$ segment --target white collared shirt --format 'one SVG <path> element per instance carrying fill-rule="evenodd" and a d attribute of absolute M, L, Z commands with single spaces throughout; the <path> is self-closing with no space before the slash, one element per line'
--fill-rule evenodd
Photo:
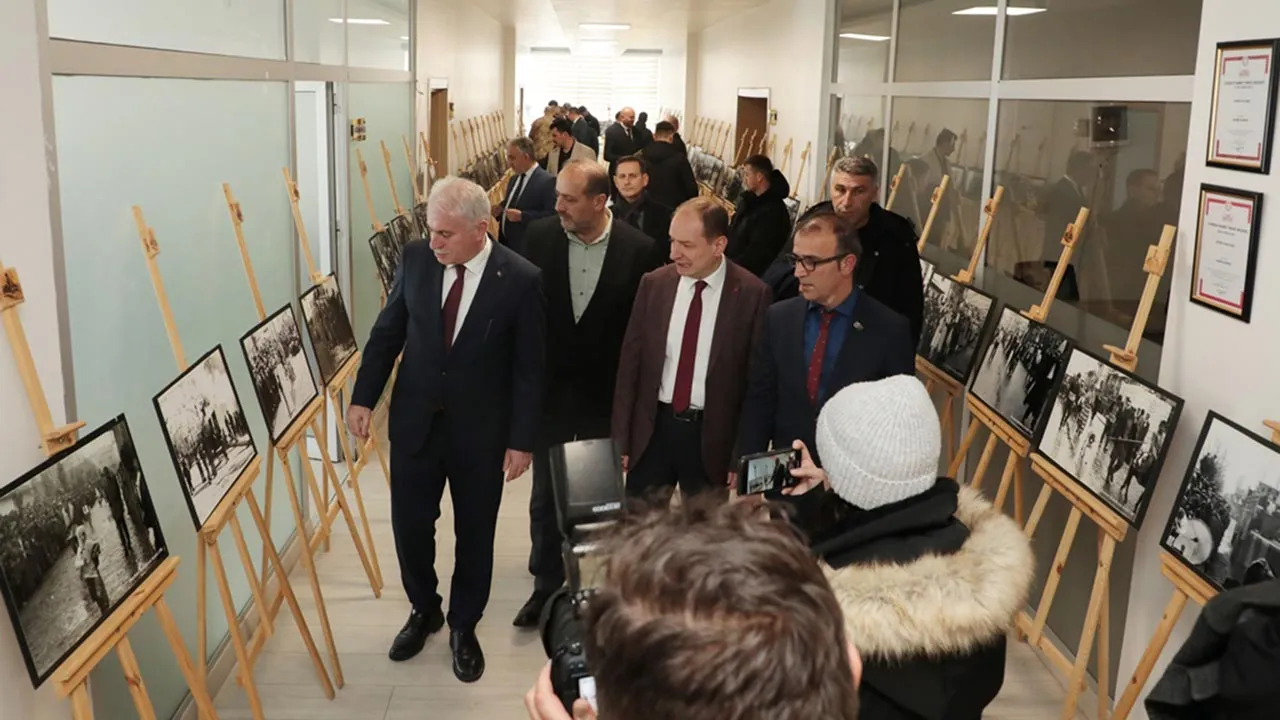
<path fill-rule="evenodd" d="M 693 409 L 703 409 L 705 405 L 705 384 L 708 371 L 715 325 L 726 276 L 726 260 L 722 257 L 718 268 L 704 280 L 707 284 L 702 293 L 702 312 L 694 365 L 690 404 Z M 682 276 L 679 281 L 668 328 L 665 357 L 658 399 L 661 403 L 670 404 L 673 399 L 684 331 L 691 303 L 695 295 L 696 279 Z"/>
<path fill-rule="evenodd" d="M 477 289 L 492 251 L 492 240 L 486 237 L 485 243 L 480 252 L 470 260 L 462 265 L 465 269 L 464 280 L 457 318 L 455 324 L 453 340 L 456 340 L 464 324 L 467 313 L 475 297 Z M 450 290 L 457 278 L 456 264 L 445 266 L 442 284 L 441 305 L 442 309 Z"/>

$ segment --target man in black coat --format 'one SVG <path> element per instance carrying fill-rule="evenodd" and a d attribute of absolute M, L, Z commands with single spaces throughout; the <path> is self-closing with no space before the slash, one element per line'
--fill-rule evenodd
<path fill-rule="evenodd" d="M 610 437 L 612 406 L 622 344 L 641 277 L 655 267 L 653 240 L 614 216 L 606 206 L 610 180 L 598 163 L 577 160 L 569 163 L 557 177 L 557 217 L 536 222 L 526 234 L 526 257 L 542 271 L 547 316 L 546 403 L 539 424 L 533 462 L 534 475 L 530 506 L 532 548 L 528 567 L 535 578 L 534 592 L 513 621 L 517 627 L 536 628 L 545 602 L 565 581 L 561 547 L 564 540 L 559 531 L 550 476 L 549 448 L 566 442 Z"/>
<path fill-rule="evenodd" d="M 674 132 L 671 142 L 681 153 L 687 155 L 687 146 L 679 131 L 680 127 L 679 119 L 673 115 L 667 115 L 663 120 L 672 125 Z"/>
<path fill-rule="evenodd" d="M 672 207 L 655 200 L 651 190 L 652 180 L 647 164 L 641 156 L 630 156 L 619 159 L 614 177 L 614 183 L 618 193 L 612 207 L 614 218 L 632 226 L 654 240 L 654 265 L 659 266 L 666 263 L 670 252 L 670 225 L 674 211 Z"/>
<path fill-rule="evenodd" d="M 524 234 L 532 221 L 555 215 L 555 178 L 536 163 L 533 141 L 524 137 L 517 137 L 508 142 L 506 152 L 508 162 L 513 176 L 508 180 L 502 203 L 494 207 L 493 212 L 499 224 L 499 241 L 518 253 L 522 252 Z"/>
<path fill-rule="evenodd" d="M 634 128 L 636 116 L 635 111 L 629 107 L 625 107 L 617 113 L 616 120 L 605 132 L 605 144 L 603 152 L 604 159 L 609 165 L 608 170 L 610 177 L 615 173 L 617 160 L 626 156 L 634 155 L 638 148 L 638 138 Z"/>
<path fill-rule="evenodd" d="M 568 117 L 572 124 L 571 129 L 572 134 L 575 139 L 591 149 L 598 157 L 599 151 L 599 139 L 598 130 L 594 131 L 584 115 L 581 107 L 569 106 Z"/>
<path fill-rule="evenodd" d="M 366 344 L 346 421 L 353 435 L 362 439 L 369 437 L 372 413 L 399 355 L 402 363 L 391 395 L 389 423 L 392 521 L 402 581 L 413 611 L 388 653 L 393 661 L 405 661 L 420 652 L 427 637 L 445 625 L 435 568 L 435 525 L 447 483 L 455 517 L 456 550 L 448 613 L 454 674 L 464 682 L 476 682 L 484 672 L 484 659 L 475 631 L 489 599 L 493 565 L 494 537 L 504 481 L 516 480 L 529 466 L 541 417 L 546 323 L 541 272 L 527 260 L 488 238 L 489 202 L 486 191 L 471 181 L 450 177 L 435 182 L 428 201 L 430 243 L 409 243 L 393 285 Z"/>
<path fill-rule="evenodd" d="M 698 196 L 698 186 L 690 163 L 686 154 L 673 144 L 674 127 L 664 120 L 655 127 L 654 141 L 642 151 L 641 156 L 645 159 L 649 176 L 648 193 L 654 200 L 670 208 L 676 208 L 686 201 Z"/>
<path fill-rule="evenodd" d="M 756 275 L 761 277 L 779 255 L 791 234 L 791 217 L 785 202 L 790 192 L 790 186 L 785 176 L 774 167 L 770 159 L 763 155 L 752 155 L 743 162 L 742 174 L 745 191 L 739 199 L 731 223 L 727 257 Z"/>

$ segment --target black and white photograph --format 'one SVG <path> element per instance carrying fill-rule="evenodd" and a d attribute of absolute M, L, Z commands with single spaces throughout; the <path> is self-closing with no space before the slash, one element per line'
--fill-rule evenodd
<path fill-rule="evenodd" d="M 927 260 L 921 258 L 920 261 L 922 280 L 923 286 L 927 288 L 930 281 L 933 275 L 936 271 L 935 265 Z"/>
<path fill-rule="evenodd" d="M 384 291 L 390 293 L 399 265 L 403 248 L 396 243 L 389 230 L 383 230 L 372 235 L 368 240 L 374 260 Z"/>
<path fill-rule="evenodd" d="M 1220 591 L 1273 579 L 1280 568 L 1280 447 L 1213 412 L 1209 412 L 1163 537 L 1162 546 Z"/>
<path fill-rule="evenodd" d="M 76 445 L 50 459 L 0 491 L 0 584 L 33 685 L 38 687 L 149 574 L 167 555 L 166 545 L 125 417 L 120 415 L 83 438 Z"/>
<path fill-rule="evenodd" d="M 408 243 L 419 238 L 415 220 L 409 215 L 397 215 L 387 224 L 387 231 L 391 236 L 395 243 L 398 251 L 402 251 Z"/>
<path fill-rule="evenodd" d="M 1158 478 L 1183 405 L 1183 400 L 1078 348 L 1073 349 L 1037 447 L 1043 456 L 1110 506 L 1135 528 L 1140 527 L 1151 492 Z"/>
<path fill-rule="evenodd" d="M 781 454 L 770 454 L 748 460 L 747 465 L 745 494 L 755 494 L 775 491 L 787 486 L 790 470 L 793 466 L 791 454 L 785 452 Z"/>
<path fill-rule="evenodd" d="M 328 386 L 336 374 L 357 350 L 353 330 L 335 276 L 331 274 L 320 284 L 315 286 L 301 297 L 304 318 L 323 384 Z"/>
<path fill-rule="evenodd" d="M 226 494 L 257 454 L 248 424 L 228 369 L 224 353 L 220 344 L 204 356 L 153 399 L 172 460 L 197 529 L 201 528 Z"/>
<path fill-rule="evenodd" d="M 428 214 L 427 216 L 428 205 L 425 201 L 414 206 L 412 211 L 418 236 L 425 239 L 429 234 Z"/>
<path fill-rule="evenodd" d="M 1032 321 L 1014 308 L 1005 306 L 977 369 L 970 389 L 973 396 L 1011 425 L 1013 429 L 1029 439 L 1034 435 L 1042 418 L 1047 416 L 1053 388 L 1064 372 L 1072 344 L 1064 335 L 1040 323 Z"/>
<path fill-rule="evenodd" d="M 973 288 L 957 283 L 941 273 L 934 273 L 925 288 L 923 329 L 917 354 L 963 385 L 967 384 L 976 361 L 983 336 L 996 307 L 994 298 Z"/>
<path fill-rule="evenodd" d="M 316 381 L 306 356 L 296 314 L 293 305 L 289 303 L 243 336 L 241 342 L 259 404 L 263 412 L 273 444 L 279 441 L 307 405 L 318 396 Z"/>

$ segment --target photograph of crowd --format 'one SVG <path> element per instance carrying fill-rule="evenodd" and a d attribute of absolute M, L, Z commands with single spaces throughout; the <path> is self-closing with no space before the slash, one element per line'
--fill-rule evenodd
<path fill-rule="evenodd" d="M 920 261 L 922 280 L 922 284 L 927 287 L 936 269 L 935 265 L 927 260 L 921 258 Z"/>
<path fill-rule="evenodd" d="M 917 354 L 964 385 L 968 382 L 985 331 L 996 305 L 992 297 L 980 291 L 955 282 L 941 273 L 934 273 L 926 286 L 923 329 Z"/>
<path fill-rule="evenodd" d="M 374 233 L 368 240 L 373 256 L 376 268 L 384 290 L 389 293 L 392 287 L 401 260 L 402 247 L 398 245 L 388 229 Z"/>
<path fill-rule="evenodd" d="M 386 228 L 400 251 L 410 242 L 421 238 L 413 215 L 397 215 L 388 224 Z"/>
<path fill-rule="evenodd" d="M 294 307 L 289 303 L 246 334 L 240 341 L 251 375 L 255 391 L 273 442 L 277 442 L 302 411 L 318 394 L 316 383 L 306 356 Z"/>
<path fill-rule="evenodd" d="M 153 400 L 168 447 L 196 526 L 200 528 L 257 453 L 238 395 L 228 371 L 224 354 L 220 345 L 205 355 L 170 385 L 155 396 Z"/>
<path fill-rule="evenodd" d="M 1227 589 L 1274 579 L 1280 566 L 1280 448 L 1212 411 L 1207 419 L 1163 537 L 1162 545 L 1217 589 Z"/>
<path fill-rule="evenodd" d="M 1158 477 L 1183 404 L 1182 400 L 1075 347 L 1072 352 L 1037 447 L 1041 454 L 1104 501 L 1135 527 L 1140 526 L 1149 497 Z"/>
<path fill-rule="evenodd" d="M 167 555 L 166 546 L 127 424 L 122 414 L 101 427 L 69 449 L 52 458 L 0 492 L 0 583 L 33 684 L 39 686 L 78 645 L 130 594 Z"/>
<path fill-rule="evenodd" d="M 1018 432 L 1029 438 L 1034 435 L 1041 419 L 1046 416 L 1054 385 L 1065 369 L 1071 345 L 1064 335 L 1024 316 L 1016 309 L 1007 306 L 1002 309 L 1000 318 L 974 376 L 971 391 L 974 397 L 1000 416 Z"/>
<path fill-rule="evenodd" d="M 323 384 L 327 386 L 338 372 L 357 350 L 355 338 L 335 276 L 331 274 L 320 284 L 314 287 L 302 296 L 301 303 L 308 334 L 317 362 Z"/>
<path fill-rule="evenodd" d="M 413 207 L 413 214 L 418 236 L 424 239 L 429 235 L 429 226 L 427 216 L 428 203 L 424 202 Z"/>

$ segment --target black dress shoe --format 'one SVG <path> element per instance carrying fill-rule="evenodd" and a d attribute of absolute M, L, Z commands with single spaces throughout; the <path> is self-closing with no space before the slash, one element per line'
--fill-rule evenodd
<path fill-rule="evenodd" d="M 518 612 L 513 622 L 514 627 L 529 629 L 538 628 L 544 606 L 550 598 L 550 593 L 535 591 Z"/>
<path fill-rule="evenodd" d="M 428 637 L 442 628 L 445 621 L 443 613 L 440 609 L 424 614 L 413 608 L 408 619 L 394 640 L 389 653 L 389 659 L 399 662 L 407 660 L 417 655 L 423 648 Z"/>
<path fill-rule="evenodd" d="M 479 680 L 485 670 L 485 663 L 483 654 L 474 630 L 451 630 L 450 637 L 450 645 L 453 657 L 453 672 L 458 679 L 465 683 L 471 683 Z"/>

